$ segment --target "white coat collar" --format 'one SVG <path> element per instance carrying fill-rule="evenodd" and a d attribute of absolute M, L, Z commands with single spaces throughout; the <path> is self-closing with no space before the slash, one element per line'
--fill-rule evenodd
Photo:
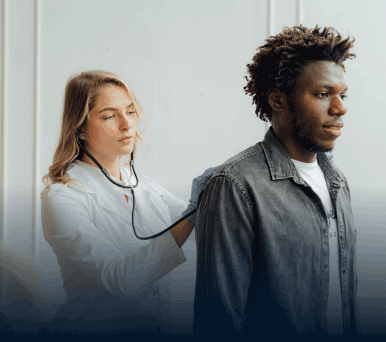
<path fill-rule="evenodd" d="M 78 160 L 76 160 L 68 167 L 67 172 L 72 181 L 68 186 L 73 188 L 90 194 L 96 197 L 98 204 L 102 207 L 116 214 L 126 220 L 128 219 L 127 215 L 127 211 L 120 208 L 120 204 L 117 204 L 116 199 L 114 196 L 114 192 L 119 192 L 123 194 L 121 188 L 118 187 L 110 182 L 102 173 L 100 169 L 89 164 Z M 123 176 L 122 178 L 131 181 L 133 177 L 130 179 L 130 173 L 127 167 L 122 163 L 120 163 L 120 169 Z M 113 177 L 116 182 L 122 184 L 121 181 Z"/>
<path fill-rule="evenodd" d="M 113 184 L 105 177 L 100 169 L 89 164 L 79 160 L 76 160 L 72 163 L 71 163 L 66 172 L 67 172 L 73 182 L 68 185 L 76 189 L 85 191 L 89 193 L 97 193 L 102 186 L 106 191 L 110 191 L 117 188 L 117 186 Z M 130 172 L 124 164 L 120 162 L 119 165 L 123 180 L 126 182 L 124 184 L 119 180 L 111 176 L 117 183 L 127 185 L 132 184 L 134 177 L 131 177 Z"/>

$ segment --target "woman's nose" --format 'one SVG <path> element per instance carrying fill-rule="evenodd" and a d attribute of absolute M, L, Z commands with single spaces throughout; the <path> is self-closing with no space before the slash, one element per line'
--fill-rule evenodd
<path fill-rule="evenodd" d="M 120 128 L 123 130 L 127 130 L 131 128 L 131 123 L 130 118 L 125 115 L 123 115 L 120 121 Z"/>

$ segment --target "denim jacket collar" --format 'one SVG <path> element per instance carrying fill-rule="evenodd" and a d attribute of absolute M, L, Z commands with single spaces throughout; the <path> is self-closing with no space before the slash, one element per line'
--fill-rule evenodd
<path fill-rule="evenodd" d="M 262 145 L 269 168 L 272 180 L 277 180 L 286 179 L 292 177 L 297 184 L 307 185 L 301 177 L 291 159 L 271 126 L 267 132 L 263 141 Z M 342 188 L 345 182 L 343 174 L 330 162 L 324 153 L 317 153 L 317 160 L 321 168 L 329 182 L 333 187 Z"/>

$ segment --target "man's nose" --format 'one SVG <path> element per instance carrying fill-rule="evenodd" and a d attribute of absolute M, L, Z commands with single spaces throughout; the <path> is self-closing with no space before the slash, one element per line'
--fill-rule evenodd
<path fill-rule="evenodd" d="M 330 111 L 331 115 L 345 115 L 347 111 L 347 108 L 343 102 L 343 99 L 339 96 L 334 96 L 332 103 L 331 101 L 331 106 Z"/>

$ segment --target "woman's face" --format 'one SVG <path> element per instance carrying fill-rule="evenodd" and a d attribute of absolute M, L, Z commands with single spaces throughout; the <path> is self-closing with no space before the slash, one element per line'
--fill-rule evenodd
<path fill-rule="evenodd" d="M 99 89 L 95 106 L 89 113 L 89 118 L 81 138 L 84 139 L 86 149 L 97 159 L 111 160 L 127 154 L 131 153 L 134 147 L 135 137 L 137 132 L 138 120 L 138 116 L 135 110 L 134 104 L 130 99 L 127 90 L 123 87 L 112 84 L 107 84 Z"/>

